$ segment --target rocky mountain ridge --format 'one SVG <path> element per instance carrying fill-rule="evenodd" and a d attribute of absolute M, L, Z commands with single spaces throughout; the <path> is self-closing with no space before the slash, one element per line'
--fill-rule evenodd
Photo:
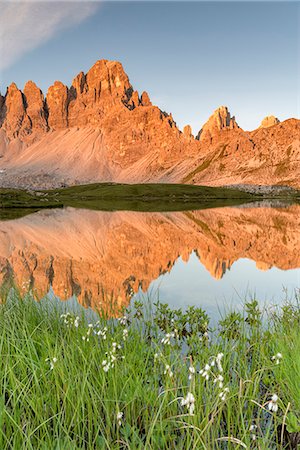
<path fill-rule="evenodd" d="M 177 182 L 216 185 L 244 183 L 253 184 L 276 184 L 300 187 L 300 120 L 290 119 L 281 123 L 273 116 L 266 117 L 258 129 L 250 132 L 240 128 L 225 106 L 218 108 L 194 138 L 190 125 L 180 132 L 172 116 L 152 104 L 148 94 L 144 92 L 140 95 L 132 86 L 121 64 L 115 61 L 99 60 L 87 73 L 79 72 L 69 88 L 58 80 L 49 88 L 45 97 L 33 81 L 27 82 L 22 93 L 13 82 L 8 88 L 5 97 L 0 96 L 0 155 L 1 167 L 0 186 L 27 187 L 52 187 L 82 183 L 109 181 L 124 182 Z"/>

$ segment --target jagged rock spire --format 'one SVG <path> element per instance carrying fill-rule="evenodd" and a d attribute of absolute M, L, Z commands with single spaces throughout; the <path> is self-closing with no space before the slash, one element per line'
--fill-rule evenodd
<path fill-rule="evenodd" d="M 222 130 L 231 129 L 238 129 L 239 127 L 236 122 L 235 117 L 231 115 L 226 106 L 222 106 L 217 109 L 214 112 L 199 132 L 196 138 L 202 141 L 207 139 L 211 140 L 215 134 Z"/>

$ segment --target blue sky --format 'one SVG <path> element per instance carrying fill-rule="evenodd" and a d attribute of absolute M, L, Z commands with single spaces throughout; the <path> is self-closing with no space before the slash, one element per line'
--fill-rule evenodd
<path fill-rule="evenodd" d="M 180 128 L 189 123 L 196 133 L 215 108 L 226 104 L 244 129 L 255 129 L 265 115 L 274 114 L 281 120 L 291 117 L 299 117 L 300 103 L 299 85 L 300 81 L 299 57 L 300 49 L 300 6 L 298 2 L 202 2 L 124 2 L 83 2 L 40 2 L 4 3 L 0 19 L 0 82 L 1 92 L 5 94 L 6 86 L 14 80 L 21 89 L 29 78 L 33 80 L 45 91 L 57 78 L 69 85 L 79 70 L 87 71 L 96 60 L 103 58 L 121 61 L 134 87 L 140 91 L 147 90 L 153 102 L 162 109 L 171 112 Z"/>

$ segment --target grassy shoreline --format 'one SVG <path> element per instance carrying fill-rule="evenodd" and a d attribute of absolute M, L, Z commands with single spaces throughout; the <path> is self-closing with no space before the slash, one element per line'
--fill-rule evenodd
<path fill-rule="evenodd" d="M 241 188 L 229 187 L 213 187 L 177 184 L 131 184 L 102 183 L 98 184 L 81 185 L 59 189 L 34 191 L 30 190 L 6 189 L 0 188 L 0 220 L 6 220 L 24 216 L 42 209 L 70 207 L 107 211 L 125 210 L 147 212 L 164 212 L 196 210 L 210 208 L 240 205 L 264 201 L 278 202 L 283 205 L 288 205 L 299 202 L 300 198 L 298 191 L 283 190 L 276 193 L 270 193 L 257 191 L 250 192 Z"/>
<path fill-rule="evenodd" d="M 207 449 L 255 448 L 259 449 L 298 448 L 292 442 L 300 443 L 300 389 L 299 384 L 300 362 L 300 304 L 287 305 L 264 316 L 255 301 L 245 304 L 243 312 L 231 312 L 221 319 L 215 329 L 211 329 L 208 315 L 199 308 L 189 308 L 186 312 L 170 309 L 167 305 L 157 304 L 154 310 L 147 313 L 140 302 L 136 302 L 133 308 L 122 312 L 121 320 L 109 319 L 100 314 L 98 322 L 88 323 L 84 316 L 76 317 L 68 312 L 64 315 L 48 302 L 37 303 L 29 293 L 22 299 L 15 293 L 0 307 L 1 349 L 0 449 Z"/>
<path fill-rule="evenodd" d="M 0 208 L 16 208 L 20 209 L 61 207 L 66 206 L 83 207 L 92 209 L 105 210 L 123 209 L 152 211 L 157 210 L 169 210 L 194 209 L 216 205 L 233 205 L 264 198 L 260 195 L 255 195 L 236 189 L 231 189 L 188 185 L 166 184 L 126 184 L 102 183 L 98 184 L 84 185 L 46 191 L 19 190 L 15 189 L 0 189 Z"/>

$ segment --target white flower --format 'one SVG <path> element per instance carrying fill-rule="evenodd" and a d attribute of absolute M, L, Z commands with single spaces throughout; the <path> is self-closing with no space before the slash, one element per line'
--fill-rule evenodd
<path fill-rule="evenodd" d="M 218 354 L 216 358 L 216 362 L 219 372 L 223 372 L 223 367 L 222 369 L 221 361 L 224 355 L 222 354 L 224 353 L 218 353 Z"/>
<path fill-rule="evenodd" d="M 162 344 L 165 345 L 170 345 L 171 341 L 170 343 L 171 338 L 174 338 L 175 336 L 175 334 L 173 333 L 167 333 L 163 339 L 161 341 Z"/>
<path fill-rule="evenodd" d="M 210 376 L 209 373 L 210 369 L 210 365 L 208 364 L 206 364 L 203 370 L 202 368 L 199 373 L 200 373 L 200 375 L 208 381 Z"/>
<path fill-rule="evenodd" d="M 191 365 L 189 368 L 189 375 L 188 379 L 191 380 L 192 380 L 195 373 L 195 368 Z"/>
<path fill-rule="evenodd" d="M 104 331 L 100 330 L 97 332 L 96 333 L 97 335 L 102 337 L 104 341 L 105 339 L 106 341 L 106 335 L 107 329 L 106 327 L 102 330 Z"/>
<path fill-rule="evenodd" d="M 173 373 L 170 366 L 169 365 L 165 365 L 165 367 L 164 374 L 166 375 L 168 374 L 171 379 L 173 377 Z"/>
<path fill-rule="evenodd" d="M 50 360 L 50 358 L 46 358 L 45 361 L 48 362 L 49 362 L 50 368 L 50 370 L 53 370 L 55 365 L 57 361 L 57 358 L 55 357 L 51 358 Z"/>
<path fill-rule="evenodd" d="M 223 387 L 223 383 L 224 379 L 222 375 L 219 374 L 214 380 L 214 384 L 218 383 L 219 388 L 222 389 Z"/>
<path fill-rule="evenodd" d="M 128 335 L 128 329 L 125 328 L 123 331 L 123 340 L 125 341 L 127 339 Z"/>
<path fill-rule="evenodd" d="M 277 365 L 279 364 L 281 359 L 282 359 L 282 354 L 278 352 L 277 354 L 272 356 L 271 360 L 276 362 L 274 363 Z"/>
<path fill-rule="evenodd" d="M 224 388 L 224 390 L 219 394 L 219 398 L 223 401 L 227 400 L 226 399 L 226 396 L 229 391 L 229 388 L 228 387 Z"/>
<path fill-rule="evenodd" d="M 277 403 L 279 399 L 277 395 L 278 394 L 273 394 L 270 401 L 269 402 L 268 407 L 269 411 L 274 412 L 276 413 L 278 410 L 278 403 Z"/>
<path fill-rule="evenodd" d="M 186 397 L 181 400 L 181 404 L 182 406 L 186 406 L 188 410 L 190 415 L 193 415 L 195 407 L 195 399 L 192 393 L 190 392 L 188 392 L 186 396 Z"/>
<path fill-rule="evenodd" d="M 119 427 L 120 426 L 122 425 L 123 413 L 124 412 L 118 412 L 116 416 L 117 417 L 117 421 Z"/>
<path fill-rule="evenodd" d="M 256 439 L 256 434 L 255 434 L 257 427 L 257 425 L 253 424 L 252 424 L 249 429 L 251 434 L 251 438 L 254 442 Z"/>
<path fill-rule="evenodd" d="M 117 349 L 121 349 L 121 346 L 115 342 L 113 342 L 112 345 L 112 352 L 115 353 Z"/>
<path fill-rule="evenodd" d="M 109 371 L 111 365 L 109 361 L 105 360 L 103 360 L 102 363 L 103 370 L 106 372 L 108 372 L 108 369 Z"/>

